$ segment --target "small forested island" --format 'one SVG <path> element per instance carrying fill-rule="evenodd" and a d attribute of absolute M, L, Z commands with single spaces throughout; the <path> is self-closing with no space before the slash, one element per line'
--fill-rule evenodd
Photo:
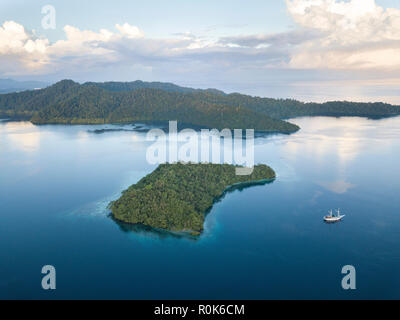
<path fill-rule="evenodd" d="M 240 185 L 245 186 L 268 182 L 275 179 L 275 172 L 266 165 L 256 165 L 251 175 L 245 176 L 236 175 L 237 166 L 226 164 L 189 164 L 177 163 L 175 164 L 160 164 L 157 169 L 123 192 L 119 199 L 110 203 L 109 207 L 112 213 L 113 218 L 119 221 L 131 224 L 140 224 L 159 229 L 163 229 L 175 232 L 186 232 L 196 236 L 202 232 L 206 213 L 213 205 L 229 188 Z"/>

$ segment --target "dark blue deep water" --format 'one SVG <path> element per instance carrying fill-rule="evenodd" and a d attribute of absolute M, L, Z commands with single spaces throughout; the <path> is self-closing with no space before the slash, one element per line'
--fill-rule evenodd
<path fill-rule="evenodd" d="M 358 118 L 338 118 L 316 117 L 291 120 L 301 126 L 302 130 L 290 136 L 280 135 L 256 138 L 256 162 L 269 164 L 277 173 L 277 179 L 272 183 L 229 193 L 207 215 L 205 232 L 199 239 L 181 238 L 164 233 L 119 225 L 108 217 L 107 204 L 118 197 L 121 191 L 153 170 L 155 166 L 148 164 L 145 157 L 147 144 L 144 132 L 118 131 L 96 134 L 91 131 L 105 126 L 35 126 L 26 122 L 0 122 L 0 298 L 45 299 L 75 298 L 152 299 L 309 299 L 400 298 L 400 118 L 373 120 Z M 57 290 L 45 292 L 41 287 L 41 267 L 49 264 L 55 266 L 57 273 Z M 343 265 L 353 265 L 357 272 L 357 290 L 345 291 L 341 286 Z M 344 221 L 334 225 L 323 224 L 322 218 L 329 209 L 339 207 L 347 215 Z"/>

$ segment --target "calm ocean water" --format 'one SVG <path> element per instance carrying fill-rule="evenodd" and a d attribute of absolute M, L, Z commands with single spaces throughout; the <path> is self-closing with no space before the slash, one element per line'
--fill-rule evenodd
<path fill-rule="evenodd" d="M 340 118 L 317 117 L 292 119 L 303 129 L 294 135 L 276 135 L 257 138 L 255 148 L 256 162 L 269 164 L 277 173 L 277 179 L 272 183 L 229 193 L 207 215 L 205 233 L 198 239 L 181 238 L 164 233 L 116 224 L 108 215 L 107 204 L 118 197 L 121 191 L 153 170 L 155 166 L 148 164 L 145 156 L 148 143 L 143 132 L 117 131 L 95 134 L 92 130 L 119 126 L 35 126 L 26 122 L 0 122 L 0 298 L 49 299 L 70 298 L 153 299 L 309 299 L 400 298 L 400 117 L 378 120 L 359 118 Z M 55 265 L 57 273 L 57 288 L 54 292 L 41 289 L 41 267 L 48 264 Z M 343 265 L 353 265 L 357 272 L 357 290 L 345 291 L 341 286 Z M 322 218 L 330 208 L 340 208 L 346 215 L 344 222 L 333 225 L 324 224 Z"/>

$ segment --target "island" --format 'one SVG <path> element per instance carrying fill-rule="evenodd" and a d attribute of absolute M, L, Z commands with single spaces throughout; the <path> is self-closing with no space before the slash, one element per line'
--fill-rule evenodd
<path fill-rule="evenodd" d="M 136 86 L 122 85 L 110 85 L 98 83 L 86 83 L 82 85 L 70 80 L 64 80 L 44 89 L 6 94 L 0 95 L 0 117 L 28 120 L 37 125 L 48 124 L 98 124 L 121 123 L 158 123 L 165 124 L 172 120 L 188 127 L 198 127 L 206 129 L 253 129 L 260 132 L 291 134 L 299 130 L 298 126 L 283 120 L 272 118 L 265 114 L 250 109 L 242 105 L 220 100 L 223 94 L 215 90 L 202 90 L 196 91 L 186 90 L 173 87 L 175 92 L 168 86 L 162 86 L 154 84 Z"/>
<path fill-rule="evenodd" d="M 373 103 L 360 103 L 345 101 L 332 101 L 324 103 L 307 103 L 289 99 L 278 99 L 255 97 L 237 93 L 228 94 L 216 89 L 196 89 L 181 87 L 170 83 L 146 82 L 137 81 L 133 82 L 107 82 L 103 83 L 89 82 L 82 84 L 77 83 L 71 80 L 63 80 L 45 88 L 5 94 L 0 94 L 0 117 L 15 119 L 28 120 L 35 124 L 96 124 L 119 123 L 162 123 L 163 125 L 169 121 L 177 121 L 182 125 L 208 129 L 253 129 L 258 132 L 291 134 L 297 132 L 300 128 L 295 124 L 288 122 L 287 119 L 306 116 L 358 116 L 374 118 L 387 117 L 400 115 L 400 106 L 377 102 Z"/>
<path fill-rule="evenodd" d="M 258 184 L 264 184 L 275 179 L 275 172 L 266 165 L 255 165 L 252 175 L 244 176 L 235 175 L 237 166 L 226 164 L 191 164 L 177 163 L 175 164 L 161 164 L 151 173 L 124 191 L 119 199 L 110 203 L 109 207 L 113 218 L 119 221 L 131 224 L 139 224 L 154 228 L 197 235 L 201 234 L 206 214 L 216 202 L 230 189 L 241 186 L 246 187 Z"/>

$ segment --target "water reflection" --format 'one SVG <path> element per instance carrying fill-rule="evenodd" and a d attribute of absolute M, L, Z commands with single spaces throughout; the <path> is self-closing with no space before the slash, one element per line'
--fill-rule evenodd
<path fill-rule="evenodd" d="M 319 185 L 332 192 L 339 194 L 343 194 L 347 192 L 350 189 L 355 187 L 355 185 L 343 180 L 337 180 L 339 181 L 329 182 L 320 182 Z"/>
<path fill-rule="evenodd" d="M 399 117 L 379 120 L 375 120 L 363 118 L 353 117 L 331 118 L 333 117 L 315 117 L 312 122 L 309 118 L 303 118 L 291 119 L 290 121 L 300 126 L 301 130 L 297 133 L 285 139 L 281 146 L 280 150 L 282 157 L 289 160 L 293 163 L 299 162 L 301 158 L 312 158 L 317 170 L 327 164 L 327 158 L 331 163 L 332 169 L 333 180 L 329 181 L 316 181 L 317 184 L 330 191 L 339 194 L 345 193 L 350 189 L 355 187 L 355 184 L 349 181 L 349 167 L 356 163 L 361 153 L 366 154 L 374 145 L 373 155 L 377 157 L 392 147 L 394 141 L 397 141 L 400 132 Z M 379 130 L 378 122 L 384 122 L 389 130 Z"/>
<path fill-rule="evenodd" d="M 359 118 L 329 118 L 319 117 L 303 126 L 303 118 L 289 120 L 299 125 L 303 129 L 288 139 L 286 146 L 283 151 L 295 157 L 299 156 L 302 152 L 316 159 L 323 159 L 329 155 L 336 157 L 342 167 L 346 166 L 349 162 L 355 159 L 359 153 L 361 148 L 365 147 L 370 139 L 371 133 L 370 131 L 376 129 L 368 126 L 370 120 Z"/>
<path fill-rule="evenodd" d="M 28 271 L 49 262 L 63 269 L 62 279 L 66 286 L 57 291 L 57 299 L 79 298 L 164 299 L 200 299 L 206 296 L 217 299 L 348 299 L 348 295 L 340 286 L 340 270 L 345 263 L 358 266 L 363 285 L 351 296 L 356 299 L 399 299 L 400 216 L 399 209 L 400 173 L 398 169 L 400 122 L 400 117 L 380 120 L 319 118 L 292 119 L 303 128 L 293 136 L 278 135 L 256 138 L 256 162 L 269 164 L 279 175 L 273 184 L 230 194 L 207 216 L 204 234 L 197 240 L 188 240 L 144 227 L 118 224 L 107 217 L 106 205 L 120 196 L 120 192 L 154 170 L 155 166 L 147 164 L 145 143 L 134 143 L 130 132 L 117 132 L 101 135 L 91 134 L 79 136 L 78 132 L 102 127 L 98 126 L 33 126 L 27 123 L 25 133 L 40 132 L 38 153 L 23 153 L 11 143 L 4 122 L 0 122 L 0 196 L 1 200 L 0 247 L 0 297 L 43 298 L 44 293 L 37 284 L 37 273 Z M 325 226 L 321 219 L 328 209 L 338 207 L 348 215 L 341 225 Z M 27 176 L 30 169 L 41 169 L 33 178 Z M 91 275 L 76 282 L 76 274 Z M 11 135 L 19 133 L 9 127 Z M 112 274 L 103 270 L 119 270 Z M 85 143 L 78 147 L 81 137 Z M 146 134 L 136 133 L 141 139 Z"/>
<path fill-rule="evenodd" d="M 328 101 L 343 100 L 359 102 L 364 102 L 379 101 L 394 104 L 400 104 L 400 98 L 398 89 L 400 83 L 399 79 L 372 79 L 346 80 L 343 79 L 339 80 L 328 80 L 315 82 L 313 81 L 299 81 L 290 84 L 290 97 L 303 101 L 324 102 Z M 273 94 L 279 97 L 279 93 L 282 96 L 288 96 L 287 88 L 289 87 L 286 85 L 274 89 Z"/>
<path fill-rule="evenodd" d="M 1 134 L 7 137 L 8 141 L 12 146 L 19 150 L 23 152 L 35 152 L 39 149 L 40 145 L 40 131 L 34 125 L 29 122 L 5 122 L 0 128 Z"/>

